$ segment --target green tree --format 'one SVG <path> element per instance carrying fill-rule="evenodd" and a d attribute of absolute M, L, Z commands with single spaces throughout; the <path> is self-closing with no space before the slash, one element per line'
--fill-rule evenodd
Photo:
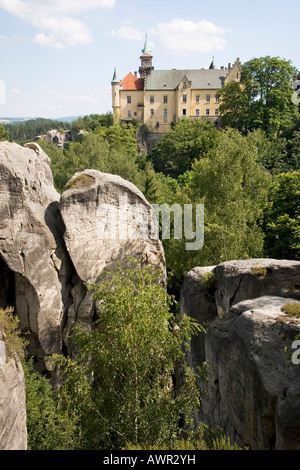
<path fill-rule="evenodd" d="M 15 141 L 19 143 L 22 143 L 30 140 L 31 142 L 37 136 L 46 134 L 49 131 L 55 129 L 68 129 L 68 124 L 64 122 L 57 121 L 49 119 L 38 118 L 36 119 L 32 119 L 18 123 L 12 124 L 7 124 L 5 127 L 9 133 L 10 141 Z"/>
<path fill-rule="evenodd" d="M 72 142 L 67 145 L 65 149 L 58 149 L 54 144 L 50 145 L 43 141 L 38 141 L 43 149 L 49 156 L 51 160 L 51 167 L 53 174 L 55 186 L 58 191 L 62 191 L 69 179 L 77 172 L 87 169 L 94 169 L 99 171 L 118 175 L 138 186 L 142 190 L 143 185 L 142 180 L 138 166 L 132 155 L 128 154 L 127 147 L 120 144 L 117 146 L 111 145 L 108 139 L 94 133 L 83 135 L 80 142 Z"/>
<path fill-rule="evenodd" d="M 171 311 L 172 299 L 159 284 L 159 277 L 152 267 L 144 268 L 134 264 L 131 269 L 107 273 L 97 285 L 90 286 L 99 305 L 100 317 L 91 332 L 80 326 L 75 327 L 73 339 L 77 347 L 78 355 L 77 360 L 55 357 L 60 364 L 63 381 L 60 393 L 65 403 L 73 408 L 80 420 L 83 441 L 82 448 L 91 449 L 121 449 L 127 446 L 140 446 L 144 449 L 165 444 L 169 446 L 172 440 L 181 436 L 182 423 L 187 431 L 193 427 L 193 411 L 197 410 L 200 400 L 197 377 L 185 364 L 184 351 L 192 334 L 196 333 L 201 328 L 193 320 L 186 317 L 181 321 L 177 321 Z M 176 364 L 185 368 L 185 384 L 176 393 L 172 381 Z"/>
<path fill-rule="evenodd" d="M 292 101 L 292 97 L 294 90 L 291 84 L 297 72 L 290 61 L 276 57 L 265 56 L 267 57 L 255 58 L 243 64 L 240 84 L 236 83 L 231 83 L 227 84 L 219 91 L 218 95 L 222 101 L 220 108 L 221 117 L 228 126 L 236 128 L 243 132 L 247 132 L 256 129 L 262 129 L 268 135 L 275 136 L 295 126 L 295 122 L 299 121 L 299 116 L 298 107 Z"/>
<path fill-rule="evenodd" d="M 136 135 L 136 130 L 134 126 L 127 126 L 118 124 L 108 127 L 98 127 L 95 131 L 96 136 L 100 136 L 109 143 L 111 149 L 118 151 L 121 149 L 126 151 L 129 157 L 136 157 L 138 153 L 138 149 Z"/>
<path fill-rule="evenodd" d="M 207 153 L 206 157 L 195 161 L 190 172 L 182 179 L 183 184 L 174 197 L 174 202 L 182 204 L 204 204 L 204 245 L 202 249 L 197 251 L 186 251 L 185 246 L 187 239 L 179 240 L 171 239 L 164 242 L 167 264 L 169 271 L 169 282 L 172 292 L 180 290 L 184 274 L 195 266 L 204 266 L 215 265 L 231 259 L 245 259 L 251 257 L 261 256 L 263 252 L 264 235 L 260 225 L 264 210 L 267 206 L 271 175 L 257 163 L 258 155 L 258 147 L 236 130 L 230 129 L 221 132 L 217 147 Z"/>
<path fill-rule="evenodd" d="M 155 171 L 164 173 L 165 175 L 175 178 L 189 170 L 194 160 L 206 155 L 208 151 L 215 147 L 218 140 L 218 132 L 213 124 L 209 122 L 200 120 L 194 121 L 187 119 L 183 119 L 172 129 L 163 136 L 153 149 L 150 155 L 150 159 L 153 163 Z"/>
<path fill-rule="evenodd" d="M 73 121 L 71 127 L 72 130 L 85 130 L 89 132 L 93 131 L 97 128 L 102 126 L 105 127 L 109 127 L 113 125 L 113 117 L 112 113 L 108 112 L 109 113 L 98 115 L 100 114 L 95 114 L 87 115 L 83 117 L 81 117 Z"/>
<path fill-rule="evenodd" d="M 266 212 L 263 227 L 266 236 L 265 245 L 265 254 L 267 256 L 279 259 L 293 259 L 300 260 L 300 170 L 294 172 L 277 175 L 274 180 L 271 190 L 270 199 L 270 205 Z"/>
<path fill-rule="evenodd" d="M 9 139 L 9 134 L 7 130 L 0 124 L 0 141 L 8 141 Z"/>
<path fill-rule="evenodd" d="M 79 427 L 77 423 L 77 418 L 75 414 L 71 414 L 67 408 L 63 407 L 58 394 L 52 387 L 49 380 L 34 370 L 32 361 L 23 362 L 23 368 L 25 377 L 26 391 L 26 412 L 27 418 L 26 422 L 28 439 L 28 450 L 72 450 L 76 449 L 80 441 Z"/>

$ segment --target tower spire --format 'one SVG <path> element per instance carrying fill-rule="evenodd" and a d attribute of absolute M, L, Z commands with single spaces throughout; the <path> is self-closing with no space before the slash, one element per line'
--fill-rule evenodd
<path fill-rule="evenodd" d="M 145 38 L 145 42 L 143 50 L 142 48 L 142 53 L 145 54 L 150 54 L 151 52 L 150 48 L 149 50 L 148 41 L 148 37 L 146 33 Z"/>
<path fill-rule="evenodd" d="M 216 67 L 215 66 L 214 59 L 214 55 L 212 58 L 212 61 L 210 65 L 209 69 L 215 69 Z"/>
<path fill-rule="evenodd" d="M 113 79 L 112 77 L 112 82 L 111 82 L 112 84 L 117 83 L 119 83 L 119 81 L 117 77 L 117 71 L 115 66 L 114 70 Z"/>

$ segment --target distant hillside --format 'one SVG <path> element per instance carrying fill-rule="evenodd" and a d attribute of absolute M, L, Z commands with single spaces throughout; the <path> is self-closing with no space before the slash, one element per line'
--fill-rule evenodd
<path fill-rule="evenodd" d="M 81 117 L 84 117 L 84 115 L 79 115 L 77 116 L 73 116 L 57 118 L 53 118 L 49 119 L 50 118 L 32 117 L 17 117 L 19 118 L 13 117 L 0 117 L 0 123 L 5 124 L 16 124 L 22 122 L 31 121 L 39 119 L 44 119 L 49 121 L 49 120 L 53 121 L 66 122 L 70 123 L 77 119 Z"/>
<path fill-rule="evenodd" d="M 14 141 L 20 143 L 25 142 L 29 140 L 33 140 L 36 136 L 45 134 L 49 131 L 53 129 L 60 129 L 67 130 L 70 123 L 63 121 L 48 119 L 41 118 L 32 119 L 24 120 L 20 119 L 16 122 L 3 123 L 4 127 L 8 132 L 10 141 Z"/>

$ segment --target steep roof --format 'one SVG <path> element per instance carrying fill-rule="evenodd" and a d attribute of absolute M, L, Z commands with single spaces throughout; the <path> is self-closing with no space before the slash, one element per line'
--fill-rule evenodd
<path fill-rule="evenodd" d="M 154 70 L 147 76 L 145 90 L 162 90 L 164 89 L 173 90 L 177 88 L 185 75 L 191 83 L 191 89 L 218 89 L 222 87 L 228 72 L 227 70 L 215 69 L 181 70 L 174 69 L 172 70 Z"/>
<path fill-rule="evenodd" d="M 120 82 L 120 86 L 121 84 L 123 90 L 131 91 L 135 91 L 144 90 L 144 79 L 135 77 L 132 73 L 130 73 Z"/>

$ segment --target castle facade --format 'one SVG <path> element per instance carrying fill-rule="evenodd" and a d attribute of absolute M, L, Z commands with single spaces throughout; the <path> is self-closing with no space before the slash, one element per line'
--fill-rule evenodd
<path fill-rule="evenodd" d="M 216 68 L 213 59 L 209 69 L 175 70 L 155 70 L 153 66 L 153 57 L 148 46 L 147 36 L 142 50 L 141 61 L 139 72 L 130 73 L 119 82 L 115 68 L 112 84 L 112 104 L 115 123 L 137 121 L 147 125 L 150 132 L 159 134 L 167 132 L 180 119 L 185 118 L 210 120 L 214 122 L 219 119 L 219 100 L 216 95 L 217 91 L 227 83 L 234 80 L 239 81 L 241 76 L 242 64 L 238 58 L 232 66 Z"/>

